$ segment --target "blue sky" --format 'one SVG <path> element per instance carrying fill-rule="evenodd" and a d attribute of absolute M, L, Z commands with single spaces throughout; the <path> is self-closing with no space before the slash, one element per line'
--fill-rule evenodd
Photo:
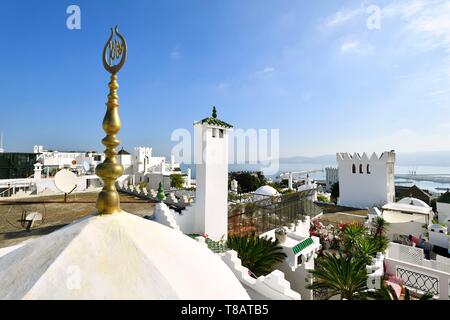
<path fill-rule="evenodd" d="M 192 129 L 192 123 L 210 114 L 211 106 L 216 104 L 220 118 L 244 129 L 280 129 L 280 156 L 329 154 L 337 152 L 368 152 L 394 149 L 398 151 L 450 150 L 450 3 L 446 1 L 423 0 L 415 1 L 350 1 L 228 0 L 110 1 L 2 0 L 2 37 L 0 91 L 0 130 L 4 132 L 6 151 L 31 151 L 34 144 L 42 144 L 48 149 L 102 150 L 101 139 L 104 135 L 100 125 L 105 111 L 108 76 L 101 63 L 101 52 L 111 26 L 118 24 L 128 43 L 128 60 L 119 75 L 120 113 L 123 125 L 118 137 L 126 149 L 141 145 L 154 147 L 154 153 L 168 155 L 175 142 L 169 141 L 172 130 L 180 128 Z M 66 9 L 71 3 L 81 7 L 81 30 L 68 30 Z M 371 30 L 366 27 L 368 5 L 377 5 L 381 10 L 381 30 Z"/>

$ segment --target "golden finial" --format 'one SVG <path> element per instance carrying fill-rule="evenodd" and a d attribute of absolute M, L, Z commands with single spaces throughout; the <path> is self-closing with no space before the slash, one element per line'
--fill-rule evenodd
<path fill-rule="evenodd" d="M 119 87 L 117 80 L 117 73 L 122 67 L 126 60 L 127 46 L 125 40 L 118 30 L 117 26 L 111 29 L 111 34 L 103 50 L 103 64 L 105 68 L 111 75 L 110 81 L 108 85 L 110 89 L 107 104 L 107 110 L 103 122 L 103 128 L 106 133 L 106 137 L 101 141 L 105 147 L 105 161 L 96 167 L 96 174 L 104 181 L 104 186 L 98 197 L 96 206 L 99 214 L 110 214 L 120 212 L 120 198 L 115 186 L 116 179 L 123 174 L 123 169 L 122 165 L 118 164 L 116 158 L 117 153 L 115 149 L 120 143 L 116 136 L 121 127 L 118 109 L 119 105 L 117 91 Z M 116 35 L 118 39 L 113 36 Z"/>

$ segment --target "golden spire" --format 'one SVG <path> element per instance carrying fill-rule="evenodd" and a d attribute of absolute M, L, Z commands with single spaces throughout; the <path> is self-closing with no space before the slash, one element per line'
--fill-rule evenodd
<path fill-rule="evenodd" d="M 119 105 L 118 100 L 117 90 L 119 86 L 117 82 L 117 74 L 125 62 L 126 59 L 127 47 L 125 40 L 118 30 L 117 26 L 111 29 L 111 34 L 103 50 L 103 56 L 102 56 L 104 68 L 112 75 L 108 85 L 110 89 L 107 104 L 107 110 L 103 122 L 103 128 L 106 133 L 106 137 L 101 141 L 105 147 L 105 161 L 96 167 L 96 174 L 104 181 L 104 186 L 98 197 L 96 206 L 99 214 L 110 214 L 120 212 L 120 198 L 115 186 L 116 179 L 123 174 L 123 169 L 122 165 L 118 164 L 116 158 L 117 153 L 115 149 L 120 142 L 116 136 L 121 127 L 118 109 Z M 118 39 L 114 39 L 115 34 Z"/>

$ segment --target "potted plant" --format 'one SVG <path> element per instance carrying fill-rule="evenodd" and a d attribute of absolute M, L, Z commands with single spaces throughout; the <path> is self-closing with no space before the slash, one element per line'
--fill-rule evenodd
<path fill-rule="evenodd" d="M 275 236 L 278 243 L 281 244 L 285 242 L 287 235 L 287 234 L 286 230 L 282 227 L 275 229 Z"/>

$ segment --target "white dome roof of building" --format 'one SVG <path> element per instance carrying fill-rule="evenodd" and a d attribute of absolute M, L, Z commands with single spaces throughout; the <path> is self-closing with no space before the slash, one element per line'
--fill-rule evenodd
<path fill-rule="evenodd" d="M 411 197 L 405 197 L 398 201 L 397 203 L 407 204 L 417 206 L 426 208 L 430 208 L 430 206 L 423 201 L 419 199 Z"/>
<path fill-rule="evenodd" d="M 200 299 L 204 300 L 211 299 L 231 300 L 236 299 L 249 299 L 247 292 L 226 264 L 217 255 L 200 243 L 172 229 L 155 222 L 141 218 L 125 212 L 109 215 L 91 215 L 52 233 L 27 242 L 0 257 L 0 299 Z"/>
<path fill-rule="evenodd" d="M 270 196 L 275 196 L 279 195 L 278 191 L 272 187 L 268 185 L 266 185 L 259 187 L 254 193 L 255 195 Z"/>

